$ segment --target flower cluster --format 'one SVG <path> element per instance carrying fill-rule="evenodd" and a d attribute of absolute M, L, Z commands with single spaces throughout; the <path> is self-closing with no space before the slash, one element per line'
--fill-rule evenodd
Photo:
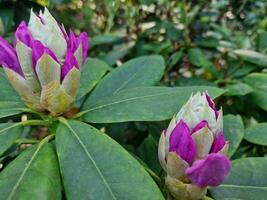
<path fill-rule="evenodd" d="M 177 199 L 199 199 L 206 195 L 207 186 L 217 186 L 221 184 L 230 170 L 231 166 L 230 160 L 227 158 L 228 143 L 224 138 L 222 131 L 222 110 L 217 111 L 213 102 L 207 93 L 198 93 L 191 97 L 186 104 L 182 107 L 177 116 L 172 119 L 167 129 L 163 131 L 159 143 L 159 159 L 163 169 L 167 172 L 166 184 L 171 194 Z"/>
<path fill-rule="evenodd" d="M 88 48 L 88 38 L 86 32 L 82 32 L 77 38 L 71 30 L 68 36 L 63 25 L 59 25 L 46 8 L 44 12 L 40 12 L 37 16 L 32 10 L 28 27 L 24 21 L 20 23 L 15 33 L 14 48 L 0 36 L 0 65 L 2 65 L 9 80 L 29 108 L 39 111 L 48 111 L 53 115 L 57 115 L 67 111 L 71 106 L 75 99 L 79 88 L 80 76 L 80 67 L 86 60 Z"/>

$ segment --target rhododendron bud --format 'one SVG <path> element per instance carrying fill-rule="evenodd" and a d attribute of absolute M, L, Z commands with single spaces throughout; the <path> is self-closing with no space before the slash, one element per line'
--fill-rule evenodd
<path fill-rule="evenodd" d="M 17 91 L 28 106 L 33 109 L 39 111 L 48 111 L 53 115 L 59 115 L 69 110 L 76 97 L 79 88 L 80 76 L 80 68 L 86 59 L 88 48 L 88 38 L 86 33 L 81 33 L 77 38 L 71 30 L 68 36 L 63 25 L 59 25 L 46 8 L 44 12 L 37 15 L 31 11 L 30 21 L 28 27 L 24 21 L 19 25 L 15 33 L 14 48 L 0 36 L 0 64 L 3 66 L 8 78 L 13 86 Z"/>
<path fill-rule="evenodd" d="M 161 165 L 167 174 L 166 180 L 166 184 L 173 197 L 177 199 L 201 199 L 206 193 L 208 187 L 212 187 L 220 185 L 222 183 L 229 172 L 231 167 L 231 163 L 227 156 L 228 143 L 224 138 L 222 130 L 222 111 L 217 111 L 213 102 L 207 93 L 198 93 L 190 98 L 188 101 L 171 121 L 168 128 L 162 133 L 159 143 L 159 158 Z"/>

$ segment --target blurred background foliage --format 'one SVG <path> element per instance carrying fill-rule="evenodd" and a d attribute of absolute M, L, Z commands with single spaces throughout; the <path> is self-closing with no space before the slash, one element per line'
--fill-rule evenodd
<path fill-rule="evenodd" d="M 226 89 L 226 93 L 217 100 L 217 104 L 223 107 L 225 118 L 224 128 L 227 139 L 230 140 L 230 153 L 233 159 L 242 157 L 255 156 L 266 156 L 267 150 L 267 137 L 261 134 L 267 134 L 267 106 L 267 48 L 267 0 L 245 0 L 241 1 L 231 0 L 194 0 L 188 1 L 180 0 L 55 0 L 0 0 L 0 34 L 11 41 L 16 27 L 22 19 L 28 21 L 31 7 L 37 11 L 47 6 L 58 20 L 64 24 L 67 30 L 71 29 L 78 33 L 85 30 L 90 36 L 90 48 L 89 53 L 90 57 L 99 57 L 112 67 L 118 67 L 127 60 L 143 55 L 158 54 L 164 57 L 166 65 L 165 75 L 160 84 L 168 86 L 210 85 Z M 159 174 L 161 170 L 157 160 L 157 145 L 159 136 L 162 130 L 167 126 L 168 122 L 132 122 L 130 123 L 106 124 L 98 124 L 99 128 L 110 135 L 134 154 L 140 158 L 152 169 Z"/>

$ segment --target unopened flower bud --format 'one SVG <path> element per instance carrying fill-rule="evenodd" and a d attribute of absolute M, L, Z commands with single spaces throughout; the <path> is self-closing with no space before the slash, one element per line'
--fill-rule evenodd
<path fill-rule="evenodd" d="M 32 11 L 28 27 L 24 21 L 20 24 L 15 33 L 14 48 L 0 36 L 0 64 L 3 66 L 8 78 L 13 86 L 17 91 L 28 106 L 33 109 L 39 111 L 48 111 L 53 115 L 58 115 L 69 110 L 76 97 L 79 88 L 80 76 L 80 68 L 86 59 L 88 48 L 88 38 L 86 33 L 81 33 L 77 38 L 71 30 L 69 36 L 66 34 L 64 27 L 59 25 L 46 8 L 44 12 L 37 15 Z"/>
<path fill-rule="evenodd" d="M 222 111 L 217 111 L 213 102 L 207 93 L 198 93 L 191 97 L 186 104 L 182 107 L 180 111 L 172 120 L 168 128 L 162 133 L 159 143 L 159 159 L 163 169 L 167 172 L 166 184 L 171 194 L 177 199 L 201 199 L 206 193 L 207 187 L 212 187 L 220 185 L 224 180 L 226 176 L 229 172 L 231 167 L 231 163 L 227 156 L 228 143 L 224 138 L 222 131 Z"/>

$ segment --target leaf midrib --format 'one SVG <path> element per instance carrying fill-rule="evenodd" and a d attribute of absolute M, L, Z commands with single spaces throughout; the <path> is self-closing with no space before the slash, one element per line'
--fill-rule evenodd
<path fill-rule="evenodd" d="M 25 176 L 25 175 L 30 167 L 33 161 L 37 155 L 43 145 L 41 144 L 39 144 L 36 150 L 27 164 L 25 168 L 22 173 L 17 182 L 13 188 L 7 199 L 7 200 L 11 200 L 15 193 L 15 192 L 19 186 L 21 182 Z"/>
<path fill-rule="evenodd" d="M 136 97 L 134 97 L 118 101 L 117 101 L 110 103 L 94 107 L 94 108 L 89 109 L 82 112 L 80 113 L 83 114 L 99 109 L 112 105 L 113 105 L 125 102 L 135 100 L 148 98 L 153 97 L 172 94 L 175 92 L 172 91 L 170 92 L 161 93 L 152 95 L 147 95 Z"/>
<path fill-rule="evenodd" d="M 112 197 L 112 199 L 116 200 L 117 199 L 113 193 L 109 185 L 108 184 L 108 183 L 100 169 L 98 167 L 95 161 L 91 155 L 88 151 L 86 147 L 77 134 L 70 125 L 67 121 L 62 122 L 67 126 L 76 138 L 81 146 L 85 152 L 90 161 L 94 164 L 93 165 L 97 171 L 101 178 L 104 183 L 105 187 L 106 186 Z"/>
<path fill-rule="evenodd" d="M 14 123 L 16 124 L 13 124 L 5 128 L 0 130 L 0 134 L 5 131 L 15 127 L 17 126 L 21 126 L 20 125 L 19 123 Z"/>
<path fill-rule="evenodd" d="M 264 189 L 265 190 L 266 189 L 267 191 L 267 185 L 266 187 L 262 186 L 251 186 L 247 185 L 249 186 L 240 185 L 222 184 L 218 189 L 222 187 L 227 188 L 231 187 L 236 188 L 249 188 L 260 189 Z"/>

